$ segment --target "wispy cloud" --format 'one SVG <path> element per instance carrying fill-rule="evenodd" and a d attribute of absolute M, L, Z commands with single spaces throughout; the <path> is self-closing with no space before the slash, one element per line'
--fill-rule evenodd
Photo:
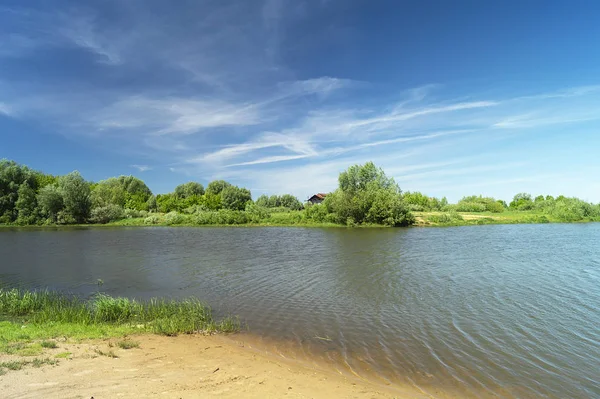
<path fill-rule="evenodd" d="M 2 114 L 6 116 L 11 116 L 12 114 L 11 108 L 6 104 L 1 102 L 0 103 L 0 114 Z"/>
<path fill-rule="evenodd" d="M 147 165 L 142 165 L 134 164 L 129 166 L 136 169 L 140 172 L 145 172 L 153 169 L 151 167 Z"/>
<path fill-rule="evenodd" d="M 0 77 L 0 114 L 23 120 L 43 131 L 92 142 L 103 148 L 131 155 L 122 164 L 141 171 L 159 171 L 159 164 L 198 179 L 226 178 L 249 187 L 274 192 L 289 191 L 301 196 L 335 187 L 338 173 L 350 164 L 374 160 L 413 190 L 418 184 L 431 190 L 469 178 L 475 188 L 485 181 L 518 180 L 519 169 L 534 166 L 521 164 L 528 157 L 514 149 L 509 158 L 502 151 L 516 141 L 525 142 L 535 135 L 574 136 L 599 118 L 600 85 L 576 86 L 537 92 L 508 88 L 503 96 L 482 95 L 466 86 L 457 89 L 443 84 L 428 84 L 408 89 L 399 83 L 365 82 L 353 79 L 351 67 L 338 76 L 335 69 L 294 62 L 315 45 L 293 34 L 295 26 L 336 7 L 336 3 L 269 0 L 261 2 L 209 1 L 187 2 L 185 12 L 157 2 L 127 1 L 103 6 L 96 4 L 74 7 L 0 8 L 0 13 L 11 14 L 0 23 L 0 62 L 5 61 Z M 44 69 L 22 73 L 21 69 L 40 67 Z M 541 171 L 532 171 L 530 176 L 544 176 Z M 332 30 L 322 30 L 319 39 Z M 315 30 L 326 28 L 310 25 Z"/>

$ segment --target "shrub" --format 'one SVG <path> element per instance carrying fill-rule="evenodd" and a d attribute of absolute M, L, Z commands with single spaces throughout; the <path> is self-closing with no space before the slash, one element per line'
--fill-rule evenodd
<path fill-rule="evenodd" d="M 251 202 L 246 205 L 246 209 L 245 211 L 250 221 L 254 223 L 258 223 L 262 221 L 265 221 L 269 219 L 271 215 L 268 209 L 264 207 L 256 205 L 256 204 Z"/>
<path fill-rule="evenodd" d="M 112 204 L 107 205 L 103 206 L 92 209 L 90 216 L 90 221 L 93 223 L 105 224 L 106 223 L 117 220 L 122 219 L 124 215 L 124 210 L 120 206 Z"/>
<path fill-rule="evenodd" d="M 318 204 L 314 205 L 307 205 L 305 209 L 305 217 L 310 220 L 320 223 L 325 221 L 328 213 L 326 206 L 322 204 Z"/>
<path fill-rule="evenodd" d="M 461 212 L 485 212 L 486 208 L 485 204 L 483 204 L 475 202 L 464 202 L 462 201 L 456 204 L 456 211 Z"/>
<path fill-rule="evenodd" d="M 168 213 L 167 213 L 164 218 L 164 222 L 168 225 L 173 225 L 182 224 L 186 222 L 187 218 L 183 215 L 178 213 L 178 212 L 173 211 Z"/>
<path fill-rule="evenodd" d="M 428 216 L 427 220 L 434 223 L 446 224 L 453 223 L 464 220 L 462 216 L 456 212 L 455 211 L 451 211 L 449 212 L 440 214 L 430 215 Z"/>
<path fill-rule="evenodd" d="M 156 215 L 152 215 L 147 217 L 144 219 L 144 224 L 154 225 L 160 223 L 160 218 Z"/>
<path fill-rule="evenodd" d="M 123 214 L 124 218 L 129 218 L 127 219 L 136 218 L 146 218 L 149 214 L 149 212 L 144 210 L 129 209 L 125 209 Z"/>

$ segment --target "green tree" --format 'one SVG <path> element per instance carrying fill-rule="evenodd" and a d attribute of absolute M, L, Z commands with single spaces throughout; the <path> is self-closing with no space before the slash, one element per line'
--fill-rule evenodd
<path fill-rule="evenodd" d="M 206 193 L 209 194 L 220 195 L 223 190 L 228 187 L 229 187 L 233 186 L 231 184 L 223 180 L 217 180 L 209 183 L 206 189 Z"/>
<path fill-rule="evenodd" d="M 133 176 L 120 176 L 118 179 L 125 191 L 125 208 L 140 210 L 148 210 L 147 202 L 152 195 L 151 191 L 143 181 Z"/>
<path fill-rule="evenodd" d="M 98 183 L 94 186 L 91 192 L 91 199 L 93 208 L 100 207 L 105 207 L 109 205 L 116 205 L 124 208 L 126 201 L 126 192 L 122 183 L 116 178 L 109 178 Z"/>
<path fill-rule="evenodd" d="M 376 167 L 371 161 L 364 165 L 354 165 L 339 175 L 339 188 L 333 193 L 327 196 L 324 203 L 329 212 L 335 213 L 338 221 L 349 225 L 365 223 L 371 223 L 384 224 L 392 226 L 404 226 L 414 223 L 414 218 L 402 200 L 401 190 L 392 178 L 387 177 L 382 169 Z"/>
<path fill-rule="evenodd" d="M 27 183 L 20 184 L 18 191 L 18 198 L 15 204 L 15 208 L 18 214 L 17 221 L 20 224 L 34 224 L 37 220 L 37 203 L 35 190 Z"/>
<path fill-rule="evenodd" d="M 13 161 L 4 160 L 0 160 L 0 223 L 7 223 L 14 222 L 18 216 L 18 212 L 15 207 L 16 202 L 18 199 L 18 192 L 20 187 L 23 183 L 27 183 L 31 187 L 35 189 L 37 187 L 33 171 L 28 168 Z"/>
<path fill-rule="evenodd" d="M 175 188 L 175 193 L 176 197 L 181 198 L 188 198 L 194 196 L 203 196 L 205 191 L 203 185 L 197 182 L 188 182 L 180 185 Z"/>
<path fill-rule="evenodd" d="M 57 184 L 51 184 L 41 188 L 37 196 L 37 200 L 43 214 L 47 216 L 52 222 L 56 222 L 58 214 L 64 209 L 64 204 L 63 197 L 62 193 Z"/>
<path fill-rule="evenodd" d="M 515 195 L 509 206 L 512 209 L 521 210 L 521 211 L 533 209 L 534 205 L 531 195 L 527 193 L 520 193 Z"/>
<path fill-rule="evenodd" d="M 223 208 L 231 210 L 245 210 L 247 204 L 252 201 L 251 193 L 248 189 L 242 188 L 235 186 L 230 185 L 222 190 L 221 195 L 222 204 Z"/>
<path fill-rule="evenodd" d="M 268 196 L 264 194 L 260 196 L 259 196 L 255 202 L 256 205 L 262 207 L 269 208 L 269 196 Z"/>
<path fill-rule="evenodd" d="M 63 196 L 64 206 L 65 210 L 69 216 L 73 218 L 76 223 L 84 223 L 89 216 L 91 208 L 90 187 L 77 170 L 64 176 L 60 176 L 58 184 Z"/>

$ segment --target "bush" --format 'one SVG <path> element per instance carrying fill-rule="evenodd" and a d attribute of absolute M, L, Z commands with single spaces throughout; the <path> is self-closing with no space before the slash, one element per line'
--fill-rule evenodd
<path fill-rule="evenodd" d="M 174 211 L 167 213 L 164 217 L 164 222 L 168 225 L 176 225 L 185 223 L 187 219 L 185 216 Z"/>
<path fill-rule="evenodd" d="M 146 217 L 144 221 L 144 224 L 153 225 L 159 224 L 160 222 L 160 218 L 156 215 L 152 215 L 147 217 Z"/>
<path fill-rule="evenodd" d="M 251 202 L 246 205 L 246 212 L 251 222 L 257 223 L 268 220 L 271 216 L 271 215 L 268 209 L 264 207 L 256 205 L 256 204 Z"/>
<path fill-rule="evenodd" d="M 124 210 L 120 206 L 112 204 L 107 205 L 103 206 L 92 209 L 90 216 L 90 221 L 93 223 L 105 224 L 114 221 L 118 220 L 123 218 L 124 214 Z"/>
<path fill-rule="evenodd" d="M 328 213 L 326 206 L 322 204 L 318 204 L 314 205 L 307 205 L 305 209 L 305 217 L 310 220 L 320 223 L 325 221 Z"/>
<path fill-rule="evenodd" d="M 456 212 L 454 211 L 450 211 L 452 212 L 442 213 L 443 214 L 429 215 L 427 219 L 427 220 L 434 223 L 446 224 L 453 223 L 464 220 L 462 216 Z"/>
<path fill-rule="evenodd" d="M 462 201 L 456 204 L 456 211 L 461 212 L 485 212 L 486 208 L 485 204 L 483 204 L 475 202 L 462 202 Z"/>
<path fill-rule="evenodd" d="M 125 208 L 123 215 L 123 217 L 128 219 L 135 218 L 146 218 L 149 214 L 149 212 L 144 210 L 126 209 Z"/>

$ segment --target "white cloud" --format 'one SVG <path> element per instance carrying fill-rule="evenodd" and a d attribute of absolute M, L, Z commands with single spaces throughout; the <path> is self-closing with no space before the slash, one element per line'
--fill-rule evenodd
<path fill-rule="evenodd" d="M 142 165 L 134 164 L 129 166 L 136 169 L 141 172 L 143 172 L 147 171 L 152 170 L 152 167 L 151 167 L 147 165 Z"/>
<path fill-rule="evenodd" d="M 12 116 L 13 114 L 13 112 L 10 107 L 6 104 L 2 102 L 0 102 L 0 114 L 4 114 L 6 116 Z"/>
<path fill-rule="evenodd" d="M 178 97 L 157 99 L 149 98 L 142 96 L 134 96 L 114 103 L 92 116 L 89 121 L 100 129 L 136 129 L 143 128 L 150 132 L 157 134 L 193 134 L 203 129 L 228 126 L 244 126 L 256 124 L 260 122 L 259 110 L 251 104 L 241 104 L 237 105 L 219 100 L 197 100 Z"/>

